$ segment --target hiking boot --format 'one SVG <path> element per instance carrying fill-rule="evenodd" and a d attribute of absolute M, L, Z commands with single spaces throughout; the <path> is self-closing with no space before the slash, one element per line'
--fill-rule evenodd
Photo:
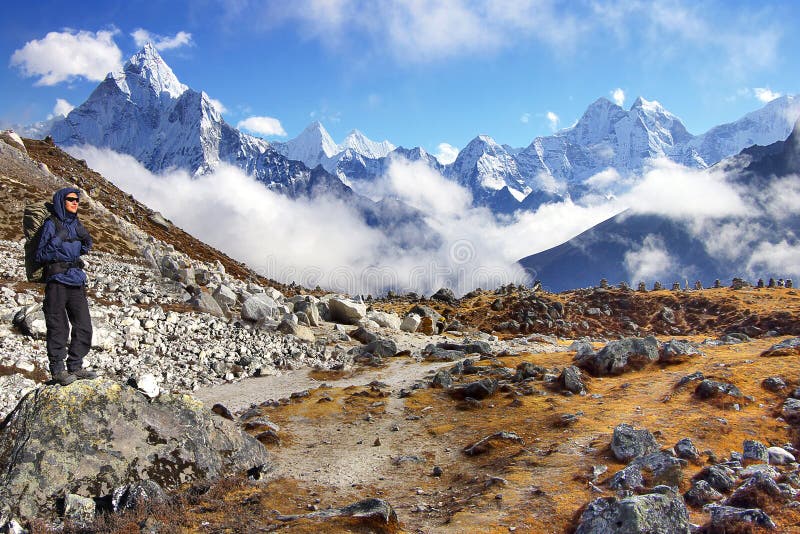
<path fill-rule="evenodd" d="M 97 373 L 91 370 L 87 369 L 81 369 L 70 372 L 75 378 L 80 379 L 93 379 L 98 377 Z"/>
<path fill-rule="evenodd" d="M 63 370 L 58 372 L 53 375 L 53 381 L 58 384 L 64 386 L 68 385 L 72 383 L 76 380 L 76 375 L 72 374 L 65 370 Z"/>

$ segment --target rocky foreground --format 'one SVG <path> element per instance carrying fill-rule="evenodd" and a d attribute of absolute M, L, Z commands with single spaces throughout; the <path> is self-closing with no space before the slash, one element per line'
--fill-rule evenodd
<path fill-rule="evenodd" d="M 0 143 L 0 187 L 17 198 L 41 199 L 68 179 L 87 190 L 86 222 L 99 248 L 87 258 L 94 339 L 87 361 L 102 377 L 64 387 L 48 384 L 40 285 L 24 283 L 18 212 L 0 211 L 0 415 L 0 529 L 11 532 L 252 532 L 256 531 L 463 532 L 800 532 L 800 467 L 796 460 L 800 439 L 800 297 L 791 287 L 754 287 L 742 282 L 716 289 L 639 291 L 606 285 L 558 294 L 511 286 L 456 297 L 445 289 L 430 297 L 394 294 L 384 299 L 354 298 L 272 283 L 190 237 L 46 142 Z"/>

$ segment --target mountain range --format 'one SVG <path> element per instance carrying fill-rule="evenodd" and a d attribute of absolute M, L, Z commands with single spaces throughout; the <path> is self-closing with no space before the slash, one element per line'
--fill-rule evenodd
<path fill-rule="evenodd" d="M 499 144 L 488 135 L 477 136 L 461 150 L 454 162 L 445 166 L 421 148 L 399 148 L 388 141 L 374 142 L 355 129 L 340 144 L 334 141 L 320 122 L 311 123 L 298 137 L 283 143 L 270 143 L 239 131 L 225 121 L 207 95 L 184 86 L 153 46 L 149 44 L 129 59 L 121 72 L 110 73 L 83 104 L 49 126 L 54 141 L 63 146 L 88 144 L 132 155 L 153 173 L 179 167 L 195 174 L 209 172 L 223 162 L 238 166 L 274 190 L 294 196 L 328 192 L 349 194 L 342 184 L 356 190 L 384 174 L 393 158 L 401 157 L 425 163 L 448 178 L 468 188 L 476 205 L 487 205 L 497 212 L 509 213 L 519 209 L 536 209 L 541 203 L 569 198 L 577 201 L 587 193 L 616 194 L 624 181 L 596 183 L 589 178 L 612 168 L 623 178 L 640 172 L 649 159 L 663 157 L 690 167 L 703 169 L 754 144 L 766 145 L 786 138 L 800 113 L 800 98 L 785 95 L 734 122 L 718 126 L 701 135 L 691 135 L 677 116 L 664 109 L 658 102 L 637 98 L 628 111 L 603 97 L 591 104 L 575 125 L 546 137 L 537 137 L 524 149 Z M 320 165 L 325 172 L 310 172 Z"/>
<path fill-rule="evenodd" d="M 735 277 L 748 278 L 759 271 L 763 277 L 790 277 L 798 271 L 796 265 L 771 267 L 776 256 L 795 254 L 800 246 L 800 215 L 793 206 L 783 210 L 775 201 L 777 196 L 793 197 L 800 187 L 800 119 L 787 139 L 765 146 L 752 146 L 718 164 L 732 187 L 753 204 L 746 215 L 712 218 L 705 221 L 627 210 L 583 232 L 563 244 L 521 259 L 520 263 L 533 277 L 542 279 L 543 288 L 555 291 L 596 285 L 602 277 L 613 283 L 623 281 L 632 283 L 662 281 L 669 284 L 699 281 L 707 287 L 716 279 L 729 280 Z M 735 243 L 725 236 L 732 231 Z"/>
<path fill-rule="evenodd" d="M 195 176 L 211 172 L 226 163 L 240 168 L 271 190 L 293 198 L 331 195 L 353 206 L 368 225 L 382 229 L 392 247 L 421 250 L 434 249 L 442 244 L 442 237 L 426 222 L 427 215 L 396 198 L 370 199 L 375 184 L 397 160 L 419 162 L 471 192 L 473 205 L 489 207 L 496 215 L 538 209 L 542 204 L 569 199 L 577 204 L 624 194 L 654 159 L 665 158 L 691 169 L 705 169 L 760 144 L 769 147 L 787 138 L 800 113 L 800 97 L 783 96 L 733 122 L 717 126 L 700 135 L 690 134 L 680 119 L 657 102 L 638 97 L 628 110 L 602 97 L 595 101 L 573 126 L 533 140 L 527 147 L 516 148 L 500 144 L 488 135 L 478 135 L 461 150 L 453 163 L 443 164 L 421 147 L 406 149 L 388 141 L 374 142 L 355 129 L 340 144 L 334 141 L 320 122 L 311 123 L 299 136 L 286 142 L 269 142 L 238 130 L 226 122 L 208 95 L 183 85 L 152 45 L 147 45 L 128 60 L 120 72 L 110 73 L 83 103 L 66 116 L 39 127 L 38 133 L 49 133 L 58 145 L 93 145 L 133 156 L 153 173 L 183 168 Z M 636 212 L 621 214 L 562 246 L 521 260 L 522 265 L 540 277 L 547 273 L 553 290 L 594 282 L 601 276 L 626 281 L 632 272 L 625 260 L 636 247 L 655 246 L 671 249 L 682 276 L 690 277 L 741 271 L 741 263 L 700 258 L 690 261 L 681 256 L 699 250 L 696 238 L 670 221 Z M 749 165 L 778 165 L 774 152 L 747 155 Z M 754 181 L 770 182 L 768 175 L 741 167 L 736 172 Z M 587 264 L 577 254 L 593 247 L 600 247 Z M 761 221 L 763 227 L 786 229 L 786 221 Z"/>

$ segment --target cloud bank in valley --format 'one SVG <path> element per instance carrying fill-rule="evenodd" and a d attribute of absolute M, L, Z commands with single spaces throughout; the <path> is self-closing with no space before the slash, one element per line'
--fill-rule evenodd
<path fill-rule="evenodd" d="M 307 287 L 317 286 L 354 294 L 380 294 L 390 289 L 431 293 L 446 286 L 461 294 L 477 287 L 493 288 L 508 282 L 529 283 L 530 279 L 515 261 L 531 251 L 551 247 L 614 214 L 606 207 L 581 207 L 570 204 L 546 206 L 537 212 L 499 221 L 487 210 L 470 208 L 470 193 L 419 162 L 395 161 L 375 186 L 390 197 L 400 199 L 423 213 L 427 225 L 441 235 L 441 246 L 435 249 L 398 247 L 381 230 L 368 226 L 354 208 L 335 198 L 293 199 L 272 192 L 237 168 L 223 164 L 216 172 L 194 178 L 182 170 L 155 176 L 130 156 L 92 147 L 74 147 L 69 151 L 151 208 L 159 211 L 179 226 L 267 276 L 286 283 L 295 281 Z"/>
<path fill-rule="evenodd" d="M 74 147 L 69 151 L 153 209 L 159 210 L 179 226 L 267 276 L 285 283 L 293 282 L 354 294 L 383 294 L 389 289 L 429 294 L 444 286 L 462 294 L 477 287 L 492 288 L 509 282 L 530 284 L 531 280 L 515 261 L 558 245 L 628 208 L 632 213 L 657 214 L 678 222 L 703 243 L 709 256 L 742 264 L 743 275 L 768 270 L 790 276 L 798 271 L 800 247 L 794 235 L 773 235 L 759 221 L 764 217 L 778 221 L 792 216 L 793 201 L 800 197 L 800 178 L 787 177 L 765 192 L 765 203 L 756 204 L 743 188 L 730 184 L 723 171 L 690 169 L 666 160 L 654 160 L 641 176 L 625 178 L 634 185 L 618 197 L 593 194 L 580 203 L 567 200 L 542 206 L 536 211 L 496 217 L 488 209 L 472 207 L 469 191 L 420 162 L 396 158 L 382 178 L 358 184 L 358 192 L 376 200 L 387 198 L 399 200 L 421 212 L 428 227 L 439 235 L 439 247 L 402 246 L 398 243 L 415 242 L 415 235 L 393 240 L 392 230 L 369 227 L 355 208 L 336 198 L 294 199 L 274 193 L 236 167 L 222 165 L 213 173 L 193 178 L 183 170 L 154 175 L 129 156 L 93 147 Z M 631 283 L 674 275 L 696 276 L 690 265 L 679 265 L 658 235 L 649 235 L 640 243 L 631 243 L 623 259 Z M 589 181 L 600 189 L 620 178 L 616 173 L 606 172 Z"/>

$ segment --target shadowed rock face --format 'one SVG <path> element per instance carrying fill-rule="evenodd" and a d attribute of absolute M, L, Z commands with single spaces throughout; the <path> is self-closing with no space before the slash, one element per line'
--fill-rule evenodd
<path fill-rule="evenodd" d="M 30 519 L 53 514 L 57 499 L 71 493 L 89 497 L 109 496 L 117 486 L 150 479 L 168 490 L 188 481 L 204 478 L 215 478 L 231 471 L 245 470 L 269 462 L 269 455 L 261 444 L 237 428 L 234 423 L 214 416 L 190 396 L 166 394 L 152 400 L 134 389 L 109 380 L 99 379 L 91 381 L 79 381 L 67 387 L 48 386 L 35 390 L 24 398 L 0 428 L 0 465 L 5 466 L 0 476 L 0 504 L 19 517 Z"/>

